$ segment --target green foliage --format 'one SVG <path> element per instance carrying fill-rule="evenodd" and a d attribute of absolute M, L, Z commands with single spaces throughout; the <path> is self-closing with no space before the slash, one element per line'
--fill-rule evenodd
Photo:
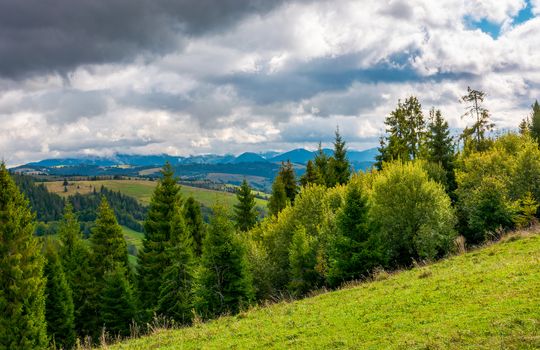
<path fill-rule="evenodd" d="M 177 210 L 173 218 L 170 247 L 167 248 L 167 254 L 169 255 L 170 265 L 165 268 L 162 284 L 159 291 L 159 300 L 157 308 L 157 313 L 172 319 L 181 324 L 190 324 L 193 315 L 192 311 L 193 307 L 193 296 L 192 289 L 195 265 L 194 264 L 193 239 L 185 224 L 180 210 Z"/>
<path fill-rule="evenodd" d="M 312 160 L 309 160 L 306 166 L 306 170 L 300 180 L 301 185 L 304 187 L 310 184 L 314 184 L 318 183 L 319 179 L 315 166 Z"/>
<path fill-rule="evenodd" d="M 39 184 L 30 176 L 14 174 L 13 179 L 21 191 L 29 200 L 32 211 L 36 213 L 37 219 L 38 221 L 47 222 L 59 220 L 62 214 L 62 210 L 64 206 L 64 200 L 58 195 L 49 192 L 43 183 Z"/>
<path fill-rule="evenodd" d="M 531 105 L 532 111 L 530 126 L 530 133 L 534 140 L 536 140 L 539 144 L 540 142 L 540 105 L 537 100 L 532 106 Z"/>
<path fill-rule="evenodd" d="M 170 245 L 170 242 L 173 220 L 180 205 L 180 187 L 176 182 L 173 170 L 169 163 L 166 163 L 161 172 L 162 176 L 153 193 L 147 218 L 144 223 L 145 231 L 145 236 L 143 242 L 143 250 L 139 253 L 138 276 L 139 274 L 138 284 L 140 301 L 146 318 L 150 318 L 157 306 L 159 299 L 159 291 L 163 281 L 163 274 L 166 267 L 170 265 L 169 255 L 166 252 Z"/>
<path fill-rule="evenodd" d="M 202 243 L 204 239 L 206 228 L 202 218 L 201 209 L 199 203 L 195 201 L 193 197 L 189 197 L 184 204 L 184 215 L 186 227 L 190 234 L 193 240 L 194 252 L 196 257 L 200 257 L 202 253 Z"/>
<path fill-rule="evenodd" d="M 237 192 L 237 196 L 238 202 L 234 207 L 234 219 L 236 223 L 236 227 L 241 231 L 247 231 L 251 229 L 257 222 L 257 218 L 258 214 L 255 207 L 256 203 L 255 198 L 248 183 L 245 178 Z"/>
<path fill-rule="evenodd" d="M 282 179 L 278 176 L 274 181 L 272 185 L 272 192 L 268 204 L 269 214 L 275 216 L 276 216 L 287 206 L 288 200 L 284 185 Z"/>
<path fill-rule="evenodd" d="M 537 201 L 535 200 L 529 191 L 524 197 L 524 198 L 519 201 L 519 214 L 514 218 L 514 222 L 518 228 L 529 228 L 538 222 L 536 215 L 539 205 Z"/>
<path fill-rule="evenodd" d="M 90 262 L 91 262 L 91 253 L 88 247 L 82 239 L 79 224 L 73 212 L 69 202 L 64 209 L 64 216 L 60 222 L 58 230 L 58 235 L 60 243 L 60 255 L 67 283 L 72 291 L 72 298 L 74 306 L 75 324 L 75 328 L 78 334 L 84 337 L 94 335 L 97 329 L 97 297 L 95 287 L 95 279 Z"/>
<path fill-rule="evenodd" d="M 430 162 L 440 165 L 446 173 L 445 180 L 446 188 L 451 191 L 455 189 L 456 187 L 454 172 L 454 167 L 455 157 L 453 140 L 451 136 L 448 123 L 442 116 L 440 110 L 436 110 L 432 107 L 430 114 L 427 133 L 426 134 L 426 159 Z"/>
<path fill-rule="evenodd" d="M 100 316 L 103 326 L 107 332 L 116 335 L 126 336 L 130 334 L 130 326 L 134 321 L 136 312 L 135 307 L 135 301 L 131 287 L 127 277 L 128 273 L 125 266 L 119 263 L 115 263 L 113 267 L 105 272 L 103 277 L 104 283 L 104 287 L 100 294 Z"/>
<path fill-rule="evenodd" d="M 330 172 L 331 176 L 327 184 L 330 188 L 338 184 L 341 185 L 346 184 L 349 180 L 351 173 L 350 164 L 347 158 L 346 149 L 346 144 L 339 132 L 339 127 L 335 132 L 334 149 L 334 153 L 329 162 L 330 168 Z"/>
<path fill-rule="evenodd" d="M 421 105 L 416 97 L 412 96 L 402 102 L 398 100 L 398 105 L 385 120 L 386 130 L 386 136 L 381 138 L 379 150 L 379 154 L 376 158 L 377 162 L 375 167 L 382 169 L 383 163 L 398 159 L 404 161 L 417 159 L 419 157 L 426 130 L 425 120 L 421 109 Z"/>
<path fill-rule="evenodd" d="M 315 245 L 316 242 L 314 237 L 307 236 L 305 227 L 299 226 L 294 231 L 289 249 L 290 282 L 288 288 L 294 295 L 299 296 L 303 295 L 317 286 L 321 279 L 319 274 L 315 269 L 317 263 Z"/>
<path fill-rule="evenodd" d="M 3 162 L 0 166 L 0 321 L 0 348 L 7 349 L 44 349 L 47 345 L 44 290 L 46 281 L 43 277 L 43 267 L 44 261 L 37 240 L 33 235 L 35 222 L 34 217 L 29 208 L 29 203 L 19 191 L 10 176 Z"/>
<path fill-rule="evenodd" d="M 465 103 L 469 104 L 466 108 L 466 112 L 463 116 L 468 116 L 474 120 L 473 126 L 464 128 L 461 138 L 464 140 L 466 150 L 482 151 L 486 150 L 490 147 L 491 143 L 486 137 L 486 133 L 492 130 L 495 125 L 490 120 L 489 112 L 482 104 L 485 98 L 485 93 L 481 91 L 472 89 L 468 86 L 467 91 L 467 95 L 462 96 L 461 100 Z"/>
<path fill-rule="evenodd" d="M 328 156 L 323 151 L 321 143 L 319 143 L 317 152 L 314 161 L 315 170 L 317 178 L 316 183 L 320 185 L 327 186 L 330 180 L 331 176 L 329 166 L 329 160 Z"/>
<path fill-rule="evenodd" d="M 277 178 L 279 178 L 283 184 L 285 191 L 287 197 L 291 204 L 294 203 L 295 198 L 298 191 L 298 187 L 296 179 L 296 175 L 292 163 L 289 161 L 285 162 L 282 162 Z"/>
<path fill-rule="evenodd" d="M 381 244 L 376 241 L 376 237 L 371 234 L 369 224 L 369 212 L 368 199 L 361 186 L 360 181 L 353 181 L 348 186 L 346 192 L 343 206 L 339 211 L 336 218 L 337 232 L 331 243 L 330 252 L 330 269 L 327 277 L 330 285 L 337 286 L 342 283 L 350 280 L 359 279 L 365 276 L 377 266 L 385 266 L 381 249 Z"/>
<path fill-rule="evenodd" d="M 61 262 L 53 242 L 51 241 L 45 243 L 44 251 L 45 250 L 46 261 L 44 269 L 44 274 L 47 279 L 46 286 L 45 313 L 47 325 L 47 332 L 52 343 L 60 348 L 71 349 L 75 344 L 76 338 L 74 324 L 74 307 L 71 290 L 66 279 Z"/>
<path fill-rule="evenodd" d="M 372 207 L 370 213 L 371 219 L 377 227 L 378 232 L 390 255 L 390 261 L 395 265 L 409 265 L 413 259 L 432 259 L 447 253 L 455 236 L 454 226 L 455 222 L 454 212 L 451 206 L 450 200 L 441 185 L 429 179 L 420 162 L 412 163 L 393 162 L 386 165 L 383 170 L 375 176 L 372 192 Z"/>
<path fill-rule="evenodd" d="M 209 228 L 203 244 L 203 251 L 200 268 L 197 277 L 197 282 L 195 288 L 195 306 L 197 311 L 202 317 L 206 318 L 227 313 L 236 313 L 251 303 L 253 298 L 253 289 L 246 258 L 246 251 L 238 236 L 236 236 L 234 227 L 228 218 L 224 208 L 216 207 L 214 211 L 215 215 L 211 220 Z"/>

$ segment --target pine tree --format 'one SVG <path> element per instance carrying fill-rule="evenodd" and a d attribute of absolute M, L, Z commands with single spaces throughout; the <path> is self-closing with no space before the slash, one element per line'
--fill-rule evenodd
<path fill-rule="evenodd" d="M 318 178 L 316 170 L 314 164 L 312 160 L 309 160 L 306 166 L 306 171 L 303 175 L 300 180 L 302 187 L 305 187 L 310 184 L 315 184 L 318 182 Z"/>
<path fill-rule="evenodd" d="M 179 209 L 173 220 L 173 226 L 171 234 L 171 246 L 167 249 L 171 263 L 165 270 L 163 277 L 163 282 L 160 288 L 159 300 L 157 309 L 157 313 L 173 319 L 181 324 L 190 324 L 193 315 L 192 311 L 193 305 L 193 284 L 195 264 L 194 265 L 193 239 L 186 226 L 183 218 Z"/>
<path fill-rule="evenodd" d="M 531 129 L 531 123 L 529 118 L 527 117 L 523 119 L 522 119 L 518 127 L 519 131 L 520 134 L 523 135 L 530 133 Z"/>
<path fill-rule="evenodd" d="M 454 172 L 454 160 L 455 156 L 454 149 L 453 140 L 450 134 L 448 123 L 442 116 L 440 110 L 435 110 L 433 107 L 430 112 L 430 117 L 428 127 L 428 131 L 426 134 L 426 143 L 427 159 L 432 162 L 440 164 L 446 173 L 446 183 L 449 189 L 453 191 L 456 187 Z"/>
<path fill-rule="evenodd" d="M 71 290 L 74 307 L 75 323 L 75 328 L 78 334 L 82 337 L 96 335 L 98 327 L 97 302 L 97 297 L 95 287 L 95 277 L 92 270 L 91 261 L 91 253 L 84 241 L 83 241 L 79 223 L 75 215 L 72 210 L 72 206 L 69 202 L 64 209 L 64 215 L 59 224 L 58 231 L 58 235 L 60 242 L 60 255 L 66 279 Z"/>
<path fill-rule="evenodd" d="M 252 301 L 254 293 L 246 259 L 245 248 L 235 233 L 234 227 L 228 218 L 225 209 L 221 207 L 216 207 L 203 245 L 203 252 L 195 292 L 195 306 L 199 314 L 206 318 L 227 313 L 237 313 Z"/>
<path fill-rule="evenodd" d="M 314 160 L 315 170 L 317 177 L 317 184 L 325 186 L 329 183 L 329 160 L 328 156 L 324 152 L 321 144 L 319 141 L 318 149 Z"/>
<path fill-rule="evenodd" d="M 282 162 L 278 175 L 282 182 L 285 189 L 286 196 L 292 205 L 296 195 L 298 191 L 298 187 L 295 172 L 292 164 L 289 160 L 286 162 Z"/>
<path fill-rule="evenodd" d="M 288 199 L 286 194 L 284 185 L 279 175 L 274 181 L 272 185 L 272 192 L 268 203 L 269 215 L 277 216 L 287 205 Z"/>
<path fill-rule="evenodd" d="M 74 308 L 71 290 L 66 279 L 59 257 L 53 242 L 50 241 L 45 243 L 44 249 L 46 258 L 44 273 L 47 279 L 46 286 L 46 297 L 45 301 L 46 309 L 47 332 L 52 342 L 56 347 L 69 349 L 74 346 L 76 338 L 74 324 Z"/>
<path fill-rule="evenodd" d="M 532 137 L 539 143 L 540 143 L 540 105 L 537 100 L 531 107 L 532 109 L 530 132 Z"/>
<path fill-rule="evenodd" d="M 334 152 L 333 156 L 330 161 L 331 172 L 332 176 L 332 180 L 329 186 L 332 187 L 338 184 L 346 184 L 349 180 L 351 173 L 350 164 L 347 158 L 346 149 L 346 144 L 343 140 L 339 132 L 339 128 L 337 128 L 335 134 L 334 148 Z"/>
<path fill-rule="evenodd" d="M 241 231 L 247 231 L 254 227 L 257 222 L 257 218 L 258 214 L 255 207 L 256 203 L 255 198 L 248 183 L 246 179 L 244 179 L 236 195 L 238 203 L 234 205 L 234 217 L 236 224 L 237 229 Z"/>
<path fill-rule="evenodd" d="M 337 227 L 337 234 L 332 243 L 332 247 L 330 255 L 331 266 L 328 275 L 329 285 L 336 286 L 346 281 L 360 278 L 381 262 L 381 254 L 373 244 L 374 240 L 370 238 L 370 234 L 368 222 L 368 203 L 367 196 L 362 193 L 361 186 L 357 183 L 353 182 L 348 185 L 344 201 L 344 205 L 338 213 L 336 221 Z"/>
<path fill-rule="evenodd" d="M 189 197 L 186 201 L 184 205 L 184 212 L 185 222 L 187 229 L 191 236 L 193 240 L 194 249 L 194 253 L 196 257 L 200 257 L 202 253 L 202 244 L 205 234 L 205 230 L 206 230 L 202 215 L 201 210 L 199 203 L 195 201 L 194 197 Z"/>
<path fill-rule="evenodd" d="M 113 211 L 110 207 L 105 197 L 103 197 L 98 211 L 95 226 L 92 231 L 92 234 L 90 239 L 93 253 L 93 271 L 97 277 L 98 283 L 106 271 L 114 269 L 116 264 L 123 266 L 129 271 L 127 245 L 122 230 L 117 221 Z"/>
<path fill-rule="evenodd" d="M 130 326 L 134 320 L 136 312 L 133 292 L 127 277 L 128 272 L 123 264 L 119 263 L 114 263 L 113 267 L 105 272 L 103 277 L 104 285 L 100 295 L 100 313 L 102 324 L 107 332 L 117 335 L 126 336 L 130 334 Z"/>
<path fill-rule="evenodd" d="M 153 193 L 151 200 L 147 218 L 144 223 L 145 235 L 143 242 L 143 249 L 139 254 L 138 277 L 139 294 L 140 302 L 146 317 L 150 317 L 155 310 L 159 299 L 159 290 L 163 280 L 163 274 L 165 269 L 170 263 L 166 250 L 169 247 L 172 221 L 175 213 L 180 204 L 180 186 L 178 185 L 171 165 L 167 162 L 161 171 L 162 177 L 158 183 Z"/>
<path fill-rule="evenodd" d="M 495 125 L 490 120 L 489 112 L 482 104 L 485 98 L 485 93 L 481 91 L 472 89 L 468 86 L 467 91 L 468 93 L 462 97 L 462 101 L 470 104 L 466 108 L 466 113 L 463 115 L 473 118 L 474 122 L 472 126 L 464 129 L 461 136 L 465 143 L 465 147 L 471 147 L 478 151 L 484 151 L 489 145 L 486 139 L 486 132 L 491 131 Z"/>
<path fill-rule="evenodd" d="M 19 191 L 10 176 L 3 162 L 0 166 L 0 284 L 1 288 L 0 299 L 0 348 L 7 349 L 45 349 L 47 345 L 44 290 L 46 281 L 43 277 L 43 266 L 44 262 L 37 240 L 33 235 L 35 223 L 34 217 L 29 208 L 29 203 Z"/>

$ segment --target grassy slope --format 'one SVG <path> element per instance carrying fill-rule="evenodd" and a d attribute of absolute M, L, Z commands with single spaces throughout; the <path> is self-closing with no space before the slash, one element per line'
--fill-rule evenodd
<path fill-rule="evenodd" d="M 116 349 L 279 348 L 301 348 L 316 349 L 339 348 L 386 349 L 453 349 L 458 348 L 481 349 L 540 349 L 540 236 L 536 235 L 502 243 L 434 264 L 395 274 L 385 279 L 291 303 L 283 303 L 250 311 L 234 317 L 224 317 L 215 321 L 180 330 L 161 331 L 151 336 L 125 342 L 112 347 Z"/>
<path fill-rule="evenodd" d="M 94 187 L 99 190 L 102 185 L 112 190 L 121 192 L 137 199 L 143 204 L 149 204 L 152 193 L 157 182 L 153 181 L 135 180 L 103 180 L 101 181 L 74 181 L 67 187 L 68 191 L 64 193 L 63 181 L 49 182 L 45 183 L 49 191 L 56 193 L 63 196 L 71 195 L 77 192 L 82 194 L 92 192 Z M 181 185 L 183 198 L 191 196 L 206 207 L 212 207 L 217 200 L 228 207 L 232 207 L 236 202 L 236 196 L 231 193 L 211 190 Z M 256 199 L 258 206 L 266 208 L 266 201 L 260 199 Z"/>

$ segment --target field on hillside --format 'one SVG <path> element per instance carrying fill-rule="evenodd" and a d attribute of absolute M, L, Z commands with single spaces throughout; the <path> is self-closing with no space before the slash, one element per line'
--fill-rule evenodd
<path fill-rule="evenodd" d="M 291 303 L 282 303 L 267 307 L 257 308 L 233 317 L 226 317 L 207 323 L 184 329 L 159 331 L 154 335 L 117 344 L 108 349 L 150 349 L 293 348 L 318 349 L 350 348 L 375 349 L 540 349 L 540 235 L 524 237 L 518 236 L 508 238 L 504 242 L 430 265 L 391 275 L 379 273 L 376 281 Z"/>
<path fill-rule="evenodd" d="M 63 185 L 63 181 L 46 182 L 44 183 L 48 190 L 63 196 L 68 196 L 77 193 L 83 194 L 92 192 L 95 187 L 97 191 L 102 186 L 115 191 L 119 191 L 135 198 L 143 204 L 148 205 L 153 191 L 157 183 L 156 181 L 134 180 L 100 180 L 98 181 L 70 181 L 66 192 Z M 181 185 L 181 191 L 184 198 L 191 196 L 203 205 L 210 208 L 218 201 L 231 208 L 236 202 L 236 195 L 231 193 Z M 256 199 L 257 205 L 262 208 L 266 208 L 266 201 L 261 199 Z"/>

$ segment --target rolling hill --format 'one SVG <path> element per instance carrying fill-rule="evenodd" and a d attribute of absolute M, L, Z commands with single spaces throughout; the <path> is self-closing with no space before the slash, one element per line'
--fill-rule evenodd
<path fill-rule="evenodd" d="M 290 303 L 284 302 L 264 307 L 257 307 L 236 316 L 223 317 L 213 321 L 178 330 L 158 330 L 152 335 L 109 346 L 108 349 L 221 349 L 225 348 L 246 349 L 288 348 L 327 349 L 345 348 L 360 349 L 540 349 L 540 235 L 523 234 L 511 236 L 496 244 L 433 264 L 394 274 L 378 273 L 372 282 L 365 283 Z"/>

